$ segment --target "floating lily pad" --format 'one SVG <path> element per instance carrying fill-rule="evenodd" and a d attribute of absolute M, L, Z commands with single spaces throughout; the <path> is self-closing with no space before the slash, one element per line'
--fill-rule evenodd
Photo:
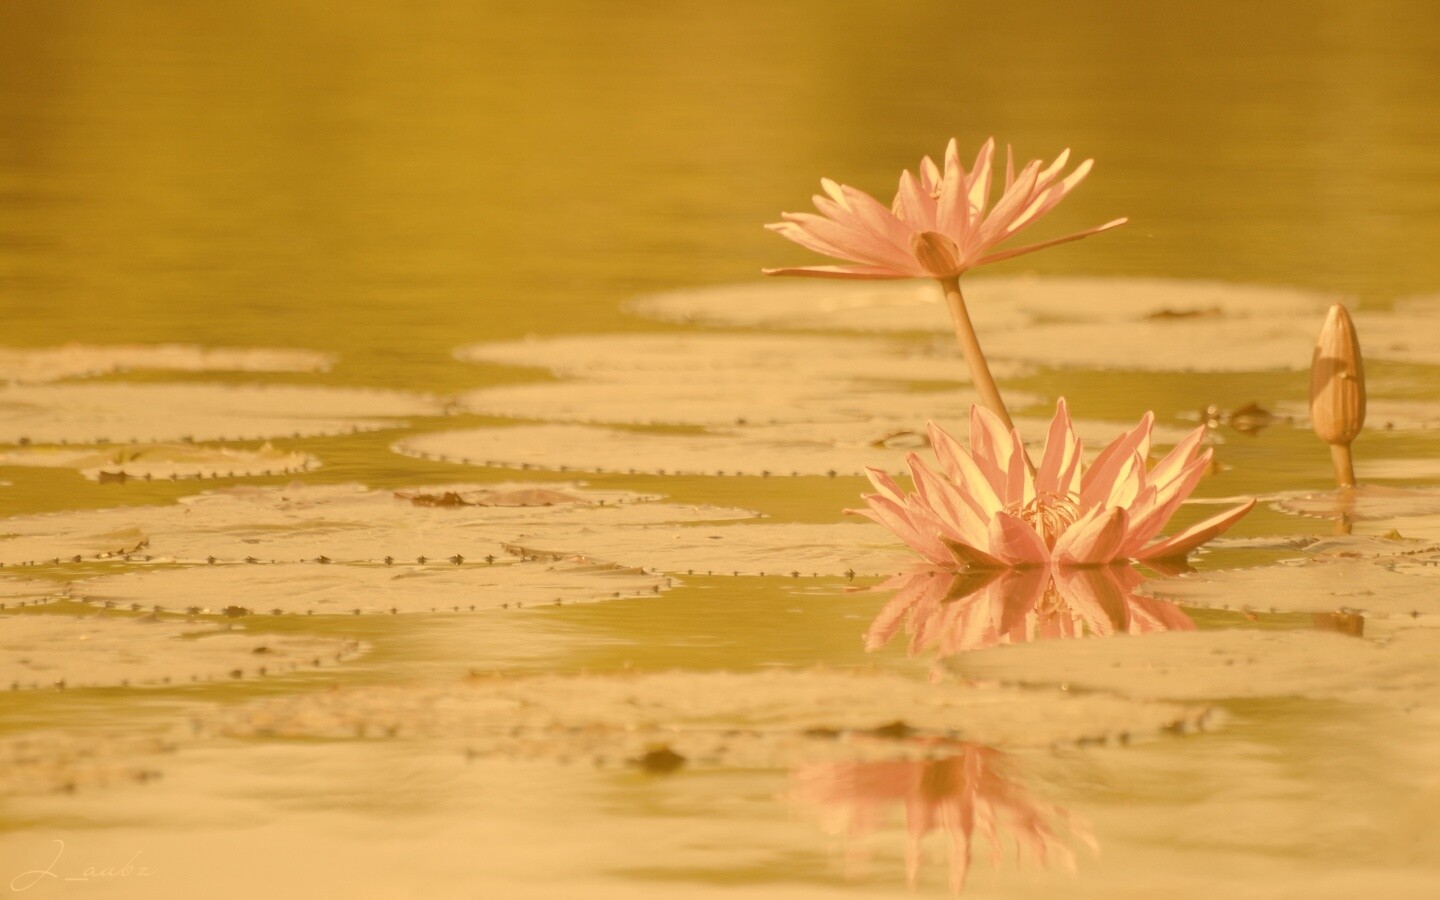
<path fill-rule="evenodd" d="M 1166 703 L 1136 703 L 1103 696 L 1075 696 L 994 686 L 958 685 L 937 686 L 891 673 L 777 670 L 753 673 L 695 672 L 594 676 L 485 677 L 460 683 L 369 687 L 263 700 L 223 713 L 217 730 L 228 735 L 341 738 L 361 736 L 434 737 L 462 740 L 471 755 L 532 759 L 581 758 L 628 762 L 661 744 L 694 765 L 782 767 L 828 755 L 877 757 L 925 753 L 924 748 L 887 738 L 922 735 L 955 736 L 1006 747 L 1046 747 L 1058 742 L 1138 736 L 1197 726 L 1205 711 Z M 835 739 L 851 735 L 881 739 L 865 745 Z"/>
<path fill-rule="evenodd" d="M 135 618 L 28 615 L 0 617 L 0 684 L 11 689 L 107 687 L 161 685 L 256 677 L 332 665 L 358 655 L 364 647 L 351 640 L 301 635 L 256 634 L 243 630 L 191 624 L 147 616 Z"/>
<path fill-rule="evenodd" d="M 1301 697 L 1319 699 L 1358 699 L 1406 708 L 1432 700 L 1440 693 L 1440 674 L 1432 662 L 1440 651 L 1440 629 L 1412 628 L 1395 634 L 1384 644 L 1327 631 L 1230 630 L 1168 633 L 1098 640 L 1025 644 L 977 651 L 953 658 L 949 667 L 970 677 L 985 677 L 1030 684 L 1064 684 L 1072 688 L 1102 690 L 1137 699 L 1191 700 L 1248 697 Z"/>
<path fill-rule="evenodd" d="M 507 547 L 525 555 L 553 556 L 577 556 L 676 573 L 731 575 L 890 575 L 915 562 L 888 530 L 866 522 L 825 524 L 754 524 L 703 526 L 699 525 L 600 530 L 579 527 L 566 531 L 550 527 L 534 535 L 519 535 Z"/>
<path fill-rule="evenodd" d="M 244 440 L 307 435 L 332 435 L 394 427 L 399 417 L 443 414 L 446 410 L 438 399 L 416 394 L 366 389 L 269 385 L 99 383 L 0 387 L 0 443 L 32 443 L 161 442 L 181 440 Z"/>
<path fill-rule="evenodd" d="M 14 578 L 0 578 L 0 610 L 12 606 L 22 606 L 46 602 L 61 597 L 64 592 L 64 583 L 40 579 Z"/>
<path fill-rule="evenodd" d="M 1356 463 L 1357 476 L 1362 482 L 1376 480 L 1421 481 L 1440 482 L 1440 457 L 1373 459 L 1362 456 Z"/>
<path fill-rule="evenodd" d="M 100 448 L 23 448 L 0 451 L 0 466 L 75 468 L 87 479 L 120 484 L 130 479 L 155 480 L 186 478 L 211 478 L 298 473 L 319 467 L 319 460 L 308 454 L 278 450 L 269 444 L 253 450 L 181 443 L 174 444 L 130 445 Z"/>
<path fill-rule="evenodd" d="M 1196 572 L 1169 579 L 1154 580 L 1139 588 L 1141 593 L 1189 606 L 1269 612 L 1357 612 L 1368 616 L 1410 616 L 1415 613 L 1440 614 L 1440 568 L 1430 567 L 1427 574 L 1418 570 L 1418 560 L 1412 564 L 1416 569 L 1410 575 L 1375 560 L 1325 555 L 1259 568 Z"/>
<path fill-rule="evenodd" d="M 282 487 L 243 487 L 202 493 L 174 505 L 93 510 L 16 517 L 0 522 L 0 562 L 7 564 L 132 556 L 136 560 L 296 562 L 320 560 L 413 563 L 419 560 L 444 561 L 456 556 L 476 563 L 488 555 L 503 556 L 502 544 L 520 535 L 582 529 L 621 533 L 627 528 L 661 523 L 733 520 L 754 515 L 744 510 L 647 502 L 648 496 L 620 491 L 593 491 L 570 485 L 444 485 L 401 492 L 370 490 L 355 484 L 308 486 L 294 484 Z M 541 505 L 483 505 L 509 493 L 509 503 L 531 490 L 553 492 L 533 496 Z M 555 494 L 573 495 L 574 502 L 557 502 Z M 459 502 L 445 500 L 452 493 Z"/>
<path fill-rule="evenodd" d="M 18 348 L 0 348 L 0 383 L 43 383 L 78 377 L 90 377 L 139 370 L 157 370 L 191 372 L 317 372 L 329 370 L 335 360 L 332 355 L 305 350 L 262 348 L 223 348 L 176 344 L 146 345 L 101 345 L 69 344 L 64 346 L 26 349 Z"/>
<path fill-rule="evenodd" d="M 1210 282 L 1131 278 L 978 277 L 966 278 L 963 285 L 972 317 L 979 331 L 987 337 L 1001 330 L 1028 328 L 1040 321 L 1194 323 L 1217 319 L 1276 317 L 1322 313 L 1333 298 L 1293 289 Z M 627 304 L 627 310 L 643 316 L 675 322 L 754 327 L 891 332 L 919 331 L 950 332 L 952 327 L 938 286 L 926 281 L 839 283 L 832 281 L 757 281 L 748 283 L 686 290 L 639 298 Z"/>
<path fill-rule="evenodd" d="M 800 423 L 715 428 L 704 434 L 661 434 L 605 429 L 583 425 L 545 425 L 468 429 L 410 436 L 398 441 L 391 449 L 404 455 L 478 466 L 633 474 L 748 475 L 862 475 L 867 466 L 902 474 L 907 452 L 925 447 L 924 415 L 907 420 L 892 418 L 822 424 Z M 1076 433 L 1096 450 L 1131 426 L 1099 422 L 1076 422 Z M 1019 418 L 1015 425 L 1031 440 L 1042 439 L 1049 421 Z M 1157 444 L 1176 443 L 1187 431 L 1159 426 L 1153 434 Z M 942 422 L 962 419 L 953 402 L 942 403 L 931 418 Z"/>
<path fill-rule="evenodd" d="M 1164 319 L 1095 323 L 1049 323 L 1033 325 L 1020 330 L 997 331 L 984 334 L 985 353 L 1000 359 L 1020 360 L 1045 365 L 1099 370 L 1251 372 L 1275 370 L 1302 371 L 1310 368 L 1319 318 L 1234 318 L 1219 316 L 1201 319 Z"/>
<path fill-rule="evenodd" d="M 675 333 L 573 335 L 469 345 L 458 349 L 454 355 L 464 361 L 544 368 L 562 377 L 606 381 L 647 382 L 656 379 L 771 385 L 778 382 L 847 383 L 859 379 L 871 381 L 969 381 L 967 366 L 955 347 L 850 337 L 679 332 Z M 1018 373 L 1018 368 L 1011 365 L 993 373 L 999 378 Z"/>
<path fill-rule="evenodd" d="M 1405 298 L 1396 302 L 1392 312 L 1361 312 L 1353 317 L 1365 357 L 1440 366 L 1440 296 Z"/>
<path fill-rule="evenodd" d="M 137 572 L 82 580 L 71 585 L 70 596 L 84 601 L 183 609 L 201 599 L 213 612 L 227 607 L 259 614 L 393 614 L 423 612 L 464 612 L 573 603 L 657 594 L 670 583 L 667 578 L 630 569 L 572 561 L 550 562 L 515 562 L 508 558 L 490 564 L 476 563 L 397 566 L 300 563 L 268 565 L 208 565 Z"/>
<path fill-rule="evenodd" d="M 1440 488 L 1404 488 L 1379 485 L 1362 485 L 1355 489 L 1282 496 L 1274 501 L 1274 506 L 1283 511 L 1303 516 L 1347 521 L 1366 531 L 1382 531 L 1385 535 L 1415 540 L 1440 541 Z"/>
<path fill-rule="evenodd" d="M 20 734 L 0 736 L 0 796 L 70 792 L 84 788 L 143 783 L 160 777 L 157 756 L 176 750 L 177 742 L 162 736 L 141 736 L 101 733 L 28 732 Z"/>

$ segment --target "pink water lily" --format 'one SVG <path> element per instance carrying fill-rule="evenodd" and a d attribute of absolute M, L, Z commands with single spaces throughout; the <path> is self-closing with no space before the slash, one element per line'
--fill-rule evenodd
<path fill-rule="evenodd" d="M 867 469 L 876 493 L 863 495 L 869 509 L 853 511 L 886 527 L 932 564 L 991 568 L 1038 566 L 1096 566 L 1129 559 L 1142 560 L 1178 558 L 1229 528 L 1255 505 L 1253 499 L 1197 524 L 1173 537 L 1158 538 L 1167 521 L 1198 484 L 1210 464 L 1211 450 L 1202 447 L 1203 426 L 1196 429 L 1153 466 L 1147 465 L 1154 417 L 1148 412 L 1135 428 L 1118 436 L 1086 467 L 1081 442 L 1075 434 L 1065 401 L 1060 399 L 1048 433 L 1041 462 L 1032 474 L 1018 433 L 985 408 L 971 407 L 969 449 L 931 421 L 928 435 L 941 472 L 933 471 L 912 452 L 907 458 L 915 489 L 907 493 L 884 471 Z"/>
<path fill-rule="evenodd" d="M 1125 218 L 1040 243 L 998 251 L 993 249 L 1048 213 L 1086 177 L 1094 162 L 1088 158 L 1062 178 L 1070 150 L 1063 151 L 1050 165 L 1033 159 L 1017 173 L 1008 148 L 1002 191 L 992 207 L 995 143 L 992 137 L 982 146 L 970 171 L 965 170 L 954 138 L 947 144 L 943 170 L 929 157 L 923 158 L 916 175 L 907 170 L 901 175 L 897 194 L 888 208 L 868 193 L 822 178 L 825 195 L 812 198 L 819 213 L 784 213 L 781 222 L 765 226 L 813 251 L 854 264 L 765 269 L 765 274 L 839 278 L 884 279 L 957 276 L 971 268 L 997 262 L 1108 230 L 1126 222 Z"/>

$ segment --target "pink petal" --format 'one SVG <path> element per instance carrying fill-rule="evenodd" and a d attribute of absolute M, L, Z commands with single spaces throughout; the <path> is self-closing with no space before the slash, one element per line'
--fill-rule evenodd
<path fill-rule="evenodd" d="M 971 544 L 982 542 L 987 531 L 985 518 L 957 486 L 937 476 L 927 468 L 915 453 L 909 453 L 906 458 L 921 502 L 936 514 L 946 536 Z"/>
<path fill-rule="evenodd" d="M 1097 509 L 1095 513 L 1075 524 L 1061 536 L 1064 548 L 1058 540 L 1055 550 L 1057 561 L 1060 565 L 1089 566 L 1111 563 L 1115 560 L 1124 543 L 1130 519 L 1125 509 L 1116 507 L 1104 511 Z"/>
<path fill-rule="evenodd" d="M 1050 553 L 1044 542 L 1031 525 L 1006 512 L 998 512 L 991 521 L 989 553 L 1006 564 L 1016 566 L 1043 565 L 1049 561 Z"/>
<path fill-rule="evenodd" d="M 770 276 L 790 276 L 837 279 L 904 279 L 923 276 L 927 273 L 899 271 L 888 267 L 860 265 L 825 265 L 821 266 L 766 268 L 761 270 L 763 274 Z"/>
<path fill-rule="evenodd" d="M 989 474 L 983 471 L 975 459 L 947 434 L 936 426 L 931 429 L 932 448 L 944 447 L 946 456 L 940 458 L 940 450 L 936 451 L 943 464 L 948 461 L 956 467 L 951 476 L 962 493 L 971 501 L 979 515 L 986 518 L 1005 507 L 1005 503 L 994 487 Z M 938 433 L 943 441 L 937 445 L 935 440 Z"/>
<path fill-rule="evenodd" d="M 908 170 L 902 174 L 899 188 L 895 200 L 897 214 L 914 232 L 936 230 L 936 200 L 922 187 Z"/>
<path fill-rule="evenodd" d="M 1083 471 L 1081 482 L 1081 505 L 1088 508 L 1101 502 L 1108 496 L 1121 468 L 1137 453 L 1143 457 L 1148 455 L 1150 436 L 1154 421 L 1153 413 L 1147 411 L 1135 429 L 1121 434 L 1103 449 L 1091 465 Z"/>
<path fill-rule="evenodd" d="M 997 569 L 1006 567 L 1006 563 L 973 545 L 941 536 L 941 543 L 950 551 L 954 562 L 960 566 L 981 569 Z"/>
<path fill-rule="evenodd" d="M 1195 460 L 1162 490 L 1158 485 L 1151 485 L 1147 490 L 1155 491 L 1154 497 L 1148 497 L 1148 503 L 1138 503 L 1132 506 L 1134 513 L 1130 532 L 1124 552 L 1125 557 L 1132 556 L 1161 531 L 1169 519 L 1199 483 L 1208 468 L 1209 460 L 1207 455 Z"/>
<path fill-rule="evenodd" d="M 1252 498 L 1241 505 L 1199 523 L 1179 534 L 1146 548 L 1133 557 L 1138 560 L 1165 559 L 1183 555 L 1223 532 L 1251 510 L 1257 502 Z"/>
<path fill-rule="evenodd" d="M 1072 471 L 1081 451 L 1081 446 L 1074 434 L 1065 399 L 1058 399 L 1056 411 L 1046 438 L 1042 460 L 1035 477 L 1035 490 L 1039 493 L 1061 493 L 1062 477 L 1068 472 Z"/>
<path fill-rule="evenodd" d="M 1120 218 L 1096 227 L 1062 237 L 1039 243 L 996 253 L 986 256 L 973 263 L 972 266 L 979 266 L 1002 261 L 1050 247 L 1078 240 L 1119 226 L 1127 223 L 1129 218 Z"/>
<path fill-rule="evenodd" d="M 1010 446 L 1010 435 L 996 415 L 982 406 L 972 405 L 970 412 L 970 436 L 971 454 L 977 467 L 989 483 L 997 496 L 1002 496 L 1007 486 L 1007 467 L 1014 448 Z"/>

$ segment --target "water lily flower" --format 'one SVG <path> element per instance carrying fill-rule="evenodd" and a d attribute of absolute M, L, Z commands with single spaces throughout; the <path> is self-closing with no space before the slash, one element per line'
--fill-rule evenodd
<path fill-rule="evenodd" d="M 932 649 L 941 657 L 994 646 L 1034 641 L 1195 630 L 1196 624 L 1173 602 L 1136 593 L 1146 579 L 1129 565 L 1003 569 L 964 569 L 921 565 L 878 584 L 872 590 L 896 592 L 875 618 L 866 635 L 866 650 L 879 650 L 903 628 L 910 637 L 908 652 L 913 655 Z"/>
<path fill-rule="evenodd" d="M 1088 175 L 1094 160 L 1086 159 L 1064 178 L 1060 176 L 1070 157 L 1068 148 L 1048 165 L 1033 159 L 1017 175 L 1012 154 L 1007 150 L 1005 178 L 999 199 L 992 205 L 995 145 L 993 137 L 984 143 L 969 173 L 964 168 L 954 138 L 946 146 L 943 172 L 929 156 L 921 160 L 918 177 L 906 169 L 890 208 L 863 191 L 823 178 L 821 183 L 826 195 L 812 198 L 819 213 L 784 213 L 781 221 L 766 227 L 814 251 L 854 264 L 764 269 L 765 274 L 836 278 L 886 279 L 957 276 L 971 268 L 1001 261 L 1108 230 L 1128 221 L 1123 218 L 1072 234 L 1031 245 L 998 251 L 993 249 L 1048 213 Z"/>
<path fill-rule="evenodd" d="M 941 472 L 932 471 L 914 452 L 906 457 L 916 489 L 905 493 L 889 475 L 874 468 L 866 470 L 876 493 L 863 495 L 869 509 L 852 511 L 885 526 L 930 563 L 990 568 L 1041 566 L 1098 566 L 1125 560 L 1160 560 L 1180 557 L 1227 529 L 1255 505 L 1252 499 L 1168 538 L 1157 538 L 1169 519 L 1194 489 L 1210 464 L 1211 450 L 1200 445 L 1206 429 L 1199 427 L 1154 466 L 1147 466 L 1154 416 L 1148 412 L 1135 428 L 1116 437 L 1087 467 L 1063 397 L 1058 403 L 1037 471 L 1030 472 L 1018 432 L 1004 427 L 997 416 L 977 405 L 971 408 L 969 449 L 933 422 L 928 423 L 930 442 Z"/>
<path fill-rule="evenodd" d="M 820 809 L 823 822 L 833 831 L 844 831 L 853 842 L 880 828 L 889 813 L 903 808 L 907 834 L 906 863 L 908 880 L 913 888 L 919 876 L 923 841 L 930 832 L 943 832 L 950 842 L 950 888 L 958 894 L 963 888 L 970 866 L 975 835 L 980 835 L 989 846 L 991 864 L 998 869 L 1003 859 L 1003 844 L 1014 844 L 1017 857 L 1041 866 L 1057 863 L 1073 872 L 1076 858 L 1066 838 L 1098 852 L 1099 846 L 1086 822 L 1063 808 L 1039 799 L 1024 788 L 1014 774 L 1014 758 L 992 748 L 974 743 L 933 738 L 920 741 L 936 758 L 818 763 L 801 766 L 793 772 L 792 800 Z"/>
<path fill-rule="evenodd" d="M 765 274 L 836 278 L 887 279 L 930 277 L 940 281 L 971 377 L 983 403 L 1009 428 L 1013 426 L 979 345 L 959 285 L 959 276 L 971 268 L 998 262 L 1105 231 L 1125 223 L 1125 218 L 1040 243 L 1001 250 L 995 249 L 1053 209 L 1088 175 L 1094 161 L 1087 159 L 1062 178 L 1069 156 L 1068 148 L 1049 164 L 1033 159 L 1016 174 L 1012 152 L 1008 151 L 1000 198 L 992 205 L 995 146 L 993 137 L 984 143 L 968 173 L 963 166 L 955 139 L 947 143 L 943 170 L 928 156 L 920 163 L 918 176 L 907 170 L 901 176 L 898 191 L 890 208 L 863 191 L 822 178 L 825 195 L 812 198 L 818 213 L 783 213 L 781 222 L 765 226 L 785 237 L 819 253 L 851 262 L 847 264 L 764 269 Z"/>

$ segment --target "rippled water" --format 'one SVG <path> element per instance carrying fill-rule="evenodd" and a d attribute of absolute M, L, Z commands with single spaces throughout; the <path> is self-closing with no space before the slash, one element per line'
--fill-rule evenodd
<path fill-rule="evenodd" d="M 955 136 L 971 147 L 993 133 L 1027 159 L 1069 147 L 1098 160 L 1095 174 L 1042 225 L 1055 233 L 1128 214 L 1129 227 L 1009 265 L 1003 274 L 1150 276 L 1288 285 L 1347 296 L 1363 311 L 1440 290 L 1440 14 L 1423 4 L 1223 3 L 1181 8 L 1109 1 L 1063 17 L 1049 4 L 682 3 L 343 4 L 17 3 L 0 5 L 0 305 L 8 348 L 117 343 L 296 348 L 337 354 L 330 372 L 130 376 L 129 381 L 277 382 L 450 394 L 537 377 L 536 371 L 457 361 L 457 346 L 541 334 L 683 330 L 620 310 L 634 295 L 758 279 L 759 267 L 814 261 L 759 226 L 804 206 L 822 174 L 884 195 L 898 171 Z M 1186 703 L 1173 734 L 1132 742 L 1097 708 L 1099 742 L 979 717 L 939 745 L 916 708 L 822 708 L 798 727 L 856 731 L 854 759 L 825 745 L 812 760 L 772 735 L 808 709 L 791 689 L 749 682 L 734 690 L 744 714 L 684 705 L 728 693 L 716 683 L 636 689 L 636 703 L 725 726 L 681 751 L 720 761 L 663 774 L 628 765 L 600 743 L 470 746 L 447 730 L 415 742 L 265 739 L 250 719 L 225 725 L 244 739 L 198 740 L 144 764 L 162 777 L 17 798 L 0 811 L 0 883 L 51 863 L 63 874 L 149 863 L 154 872 L 35 882 L 28 894 L 118 896 L 890 896 L 906 891 L 902 797 L 951 801 L 965 784 L 999 808 L 1039 816 L 1076 858 L 1077 873 L 1009 861 L 1023 816 L 1001 820 L 1008 861 L 996 870 L 977 839 L 966 896 L 1432 896 L 1440 894 L 1437 735 L 1422 661 L 1374 669 L 1358 649 L 1394 637 L 1396 615 L 1323 655 L 1268 669 L 1192 693 L 1163 679 L 1171 634 L 1136 639 L 1138 658 L 1052 641 L 952 662 L 958 683 L 1032 685 L 982 704 L 1027 708 L 1035 694 L 1111 695 L 1120 677 Z M 906 657 L 902 641 L 867 655 L 861 635 L 886 598 L 852 591 L 843 575 L 804 577 L 692 575 L 664 595 L 499 615 L 278 619 L 271 629 L 366 641 L 369 654 L 321 673 L 183 687 L 6 693 L 3 735 L 72 730 L 82 743 L 225 718 L 262 700 L 407 683 L 447 686 L 468 673 L 763 673 L 873 667 L 923 684 L 931 661 Z M 1038 416 L 1062 392 L 1091 418 L 1130 422 L 1152 407 L 1163 425 L 1189 427 L 1202 407 L 1304 406 L 1303 372 L 1148 373 L 1038 368 L 1004 385 L 1039 397 Z M 520 473 L 392 454 L 397 438 L 498 420 L 417 413 L 400 429 L 283 441 L 325 463 L 304 481 L 377 487 L 516 480 Z M 779 522 L 832 523 L 863 487 L 862 479 L 601 475 L 589 484 L 759 511 Z M 1325 450 L 1302 428 L 1275 426 L 1251 437 L 1220 428 L 1225 473 L 1200 491 L 1209 497 L 1327 488 Z M 65 469 L 4 468 L 6 514 L 166 503 L 214 486 L 286 484 L 288 477 L 99 484 Z M 1226 604 L 1178 597 L 1202 633 L 1247 635 L 1202 649 L 1241 668 L 1285 653 L 1264 636 L 1314 630 L 1309 612 L 1263 590 Z M 1434 364 L 1378 361 L 1369 376 L 1388 397 L 1440 404 Z M 1434 429 L 1368 434 L 1356 447 L 1362 463 L 1435 458 Z M 850 842 L 820 825 L 866 804 L 834 799 L 836 781 L 869 783 L 877 824 Z M 1234 532 L 1242 538 L 1322 532 L 1331 527 L 1261 508 Z M 934 834 L 916 878 L 924 896 L 949 891 L 948 839 Z M 1294 553 L 1273 545 L 1228 547 L 1200 560 L 1203 569 L 1268 563 Z M 571 724 L 584 720 L 583 688 L 521 697 Z M 98 573 L 91 564 L 39 566 L 30 574 L 62 581 Z M 1401 486 L 1433 486 L 1436 471 L 1401 467 Z M 596 699 L 601 725 L 621 715 Z"/>

